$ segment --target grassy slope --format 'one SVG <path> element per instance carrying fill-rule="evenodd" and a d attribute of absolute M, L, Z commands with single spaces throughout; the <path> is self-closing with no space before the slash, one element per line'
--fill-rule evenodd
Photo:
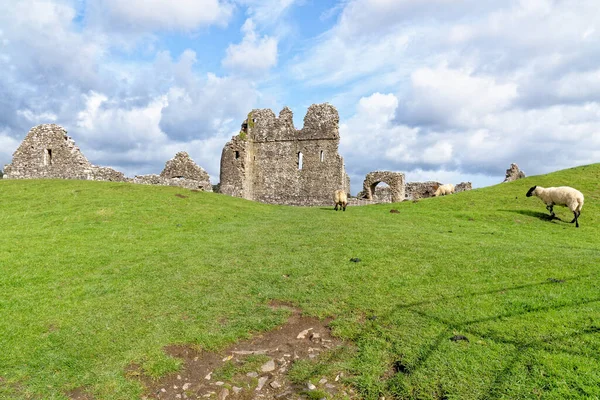
<path fill-rule="evenodd" d="M 336 317 L 334 328 L 338 335 L 356 342 L 355 350 L 341 355 L 338 368 L 345 368 L 362 396 L 374 400 L 381 394 L 403 398 L 535 398 L 600 397 L 600 286 L 599 281 L 600 163 L 441 198 L 397 204 L 350 208 L 344 213 L 325 208 L 300 208 L 265 205 L 219 195 L 164 187 L 78 181 L 0 181 L 0 398 L 63 398 L 67 391 L 85 385 L 100 399 L 129 399 L 139 395 L 141 387 L 123 374 L 128 363 L 140 363 L 147 373 L 157 376 L 177 368 L 177 362 L 164 356 L 160 348 L 171 343 L 193 343 L 205 349 L 216 349 L 258 331 L 269 329 L 286 320 L 285 311 L 273 311 L 266 305 L 270 299 L 292 301 L 309 314 Z M 524 197 L 528 188 L 535 184 L 546 186 L 572 185 L 587 196 L 578 229 L 566 222 L 542 220 L 545 209 L 540 199 Z M 555 208 L 559 217 L 570 222 L 572 214 L 565 208 Z M 470 342 L 448 340 L 454 334 L 466 335 Z M 350 257 L 360 257 L 361 263 L 349 262 Z M 390 215 L 390 207 L 401 211 Z M 556 284 L 548 278 L 565 280 Z"/>

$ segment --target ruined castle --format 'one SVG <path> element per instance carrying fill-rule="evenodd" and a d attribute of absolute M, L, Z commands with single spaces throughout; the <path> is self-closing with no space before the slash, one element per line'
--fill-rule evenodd
<path fill-rule="evenodd" d="M 331 104 L 310 105 L 304 118 L 303 128 L 298 130 L 294 127 L 292 111 L 286 106 L 277 117 L 270 109 L 256 109 L 250 112 L 246 120 L 242 122 L 240 132 L 224 145 L 221 156 L 219 192 L 228 195 L 266 203 L 306 206 L 331 204 L 333 192 L 339 188 L 350 194 L 350 181 L 345 169 L 343 159 L 338 152 L 340 138 L 338 112 Z M 14 154 L 12 162 L 4 167 L 4 179 L 58 178 L 124 182 L 144 184 L 176 186 L 195 190 L 212 191 L 209 175 L 184 152 L 177 153 L 174 158 L 168 161 L 160 174 L 145 175 L 128 178 L 122 173 L 111 168 L 92 165 L 82 153 L 65 129 L 55 124 L 44 124 L 32 128 Z M 351 205 L 393 202 L 431 197 L 440 182 L 405 182 L 404 173 L 388 171 L 374 171 L 366 175 L 362 191 L 354 198 L 349 200 Z M 457 185 L 456 191 L 471 190 L 471 184 L 467 182 Z M 384 182 L 388 187 L 377 186 Z"/>
<path fill-rule="evenodd" d="M 343 158 L 338 154 L 339 138 L 339 116 L 337 110 L 330 104 L 310 105 L 304 120 L 304 126 L 300 131 L 294 127 L 292 111 L 287 107 L 282 110 L 278 118 L 270 109 L 254 110 L 248 114 L 248 118 L 243 122 L 240 133 L 226 144 L 222 152 L 220 174 L 220 192 L 229 195 L 272 204 L 303 205 L 318 205 L 331 204 L 333 192 L 338 189 L 350 191 L 349 176 L 345 173 Z"/>
<path fill-rule="evenodd" d="M 184 152 L 177 153 L 175 157 L 167 162 L 164 169 L 160 175 L 145 175 L 128 178 L 122 173 L 111 168 L 92 165 L 83 154 L 64 128 L 55 124 L 43 124 L 32 128 L 13 155 L 12 162 L 4 167 L 4 179 L 28 179 L 51 178 L 123 182 L 172 186 L 176 186 L 207 191 L 212 191 L 208 173 L 200 167 Z"/>

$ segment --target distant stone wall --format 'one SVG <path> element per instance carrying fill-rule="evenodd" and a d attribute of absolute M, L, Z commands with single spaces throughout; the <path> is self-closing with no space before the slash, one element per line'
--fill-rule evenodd
<path fill-rule="evenodd" d="M 135 176 L 132 181 L 133 183 L 140 184 L 152 185 L 173 186 L 185 188 L 195 190 L 200 190 L 205 191 L 212 192 L 212 185 L 205 186 L 207 183 L 184 178 L 166 178 L 159 175 L 154 174 L 145 175 Z"/>
<path fill-rule="evenodd" d="M 47 178 L 93 180 L 101 181 L 128 182 L 173 186 L 212 191 L 212 187 L 208 174 L 191 159 L 187 153 L 183 152 L 177 153 L 175 157 L 167 162 L 161 175 L 151 175 L 144 177 L 128 178 L 122 173 L 111 168 L 92 165 L 82 153 L 65 129 L 55 124 L 43 124 L 32 128 L 13 155 L 12 162 L 4 167 L 5 179 L 32 179 Z"/>
<path fill-rule="evenodd" d="M 455 193 L 472 190 L 472 183 L 470 182 L 461 182 L 455 186 Z"/>
<path fill-rule="evenodd" d="M 225 145 L 221 156 L 220 189 L 221 193 L 271 204 L 302 205 L 326 205 L 332 203 L 333 192 L 338 189 L 342 189 L 349 193 L 349 179 L 344 168 L 343 158 L 338 154 L 339 138 L 339 117 L 336 109 L 329 104 L 311 105 L 304 119 L 304 127 L 300 130 L 296 130 L 293 124 L 293 113 L 288 107 L 284 108 L 277 118 L 271 109 L 253 110 L 242 124 L 241 132 Z"/>
<path fill-rule="evenodd" d="M 357 197 L 349 200 L 349 205 L 362 205 L 397 202 L 407 200 L 416 200 L 424 198 L 434 197 L 434 193 L 441 183 L 436 181 L 416 182 L 403 183 L 404 175 L 400 173 L 387 171 L 372 172 L 367 175 L 363 184 L 363 190 L 357 194 Z M 472 189 L 471 182 L 463 182 L 455 186 L 456 192 L 466 191 Z M 393 181 L 392 177 L 401 175 L 401 179 L 398 178 L 397 182 L 401 182 L 401 188 L 395 191 L 401 195 L 394 194 L 393 186 L 388 183 Z M 391 186 L 385 187 L 377 186 L 380 182 L 384 182 Z M 368 195 L 370 190 L 371 196 Z"/>
<path fill-rule="evenodd" d="M 503 182 L 509 182 L 526 177 L 525 173 L 519 169 L 518 165 L 515 163 L 511 163 L 510 167 L 506 171 L 505 178 Z"/>
<path fill-rule="evenodd" d="M 417 200 L 422 198 L 426 198 L 433 197 L 436 190 L 441 184 L 440 182 L 432 181 L 428 181 L 424 182 L 410 182 L 406 184 L 405 193 L 405 200 Z"/>

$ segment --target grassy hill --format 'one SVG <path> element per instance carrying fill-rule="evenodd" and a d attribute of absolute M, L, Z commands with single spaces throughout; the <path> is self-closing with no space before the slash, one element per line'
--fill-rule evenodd
<path fill-rule="evenodd" d="M 393 204 L 348 208 L 346 212 L 333 212 L 331 207 L 302 208 L 265 205 L 211 193 L 196 193 L 177 188 L 81 181 L 0 181 L 0 398 L 64 399 L 70 390 L 85 386 L 99 399 L 138 399 L 143 388 L 123 372 L 130 363 L 137 363 L 152 377 L 178 369 L 178 361 L 164 355 L 163 346 L 186 342 L 210 351 L 284 323 L 287 311 L 270 309 L 271 299 L 293 303 L 308 315 L 333 318 L 334 333 L 354 345 L 340 356 L 335 367 L 345 370 L 347 379 L 364 398 L 444 398 L 467 399 L 500 398 L 600 398 L 600 163 L 439 198 Z M 550 186 L 569 185 L 580 189 L 586 197 L 578 229 L 568 223 L 573 216 L 567 208 L 555 207 L 559 220 L 549 221 L 542 201 L 524 196 L 532 185 Z M 453 335 L 465 335 L 470 341 L 450 341 Z M 312 367 L 304 365 L 302 371 L 309 377 Z"/>

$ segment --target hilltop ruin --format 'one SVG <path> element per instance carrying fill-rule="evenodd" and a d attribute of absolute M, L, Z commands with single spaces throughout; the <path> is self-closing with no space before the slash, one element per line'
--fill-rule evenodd
<path fill-rule="evenodd" d="M 310 105 L 304 120 L 304 126 L 300 131 L 294 127 L 292 111 L 285 106 L 277 118 L 271 109 L 256 109 L 249 113 L 247 119 L 243 122 L 240 133 L 224 146 L 221 158 L 220 181 L 220 192 L 233 196 L 273 204 L 299 205 L 303 206 L 331 204 L 334 190 L 343 189 L 348 193 L 350 189 L 350 181 L 345 171 L 343 159 L 338 153 L 339 139 L 339 116 L 337 110 L 330 104 Z"/>
<path fill-rule="evenodd" d="M 380 203 L 386 203 L 399 202 L 407 200 L 417 200 L 423 198 L 433 197 L 436 190 L 442 183 L 434 181 L 418 182 L 411 182 L 405 183 L 405 177 L 403 173 L 390 171 L 375 171 L 367 174 L 363 183 L 363 190 L 357 194 L 356 198 L 349 200 L 350 205 L 362 205 Z M 473 189 L 471 182 L 461 182 L 455 186 L 456 193 Z M 385 183 L 389 186 L 377 186 L 381 183 Z"/>
<path fill-rule="evenodd" d="M 11 163 L 6 165 L 4 171 L 4 179 L 25 179 L 48 178 L 93 180 L 106 181 L 126 181 L 125 175 L 111 168 L 92 165 L 82 153 L 64 128 L 55 124 L 43 124 L 35 127 L 30 130 L 21 144 L 15 152 Z"/>
<path fill-rule="evenodd" d="M 277 118 L 271 109 L 256 109 L 250 112 L 239 133 L 226 143 L 222 151 L 219 190 L 223 194 L 266 203 L 304 206 L 331 205 L 333 192 L 339 188 L 350 194 L 350 180 L 345 170 L 343 159 L 338 152 L 340 138 L 338 112 L 332 105 L 325 103 L 310 106 L 304 119 L 304 127 L 298 131 L 294 126 L 292 111 L 285 106 Z M 31 179 L 48 178 L 108 181 L 181 187 L 196 190 L 213 191 L 208 173 L 191 159 L 188 153 L 180 152 L 168 161 L 160 174 L 141 175 L 130 178 L 112 168 L 95 166 L 88 161 L 64 128 L 55 124 L 44 124 L 32 128 L 14 154 L 12 162 L 4 167 L 4 179 Z M 432 197 L 440 182 L 406 182 L 404 173 L 388 171 L 375 171 L 367 174 L 361 192 L 349 201 L 351 205 L 397 202 Z M 507 180 L 525 176 L 514 163 L 507 172 Z M 456 192 L 472 189 L 470 181 L 456 185 Z M 380 183 L 386 183 L 388 187 L 376 187 Z"/>
<path fill-rule="evenodd" d="M 73 139 L 67 135 L 67 131 L 61 126 L 54 124 L 43 124 L 32 128 L 13 155 L 12 163 L 6 165 L 4 171 L 4 179 L 71 179 L 122 182 L 176 186 L 207 191 L 212 191 L 208 173 L 194 162 L 186 152 L 177 153 L 173 159 L 168 161 L 160 175 L 153 175 L 137 176 L 133 179 L 126 177 L 123 173 L 107 167 L 101 167 L 91 164 L 76 145 Z"/>

